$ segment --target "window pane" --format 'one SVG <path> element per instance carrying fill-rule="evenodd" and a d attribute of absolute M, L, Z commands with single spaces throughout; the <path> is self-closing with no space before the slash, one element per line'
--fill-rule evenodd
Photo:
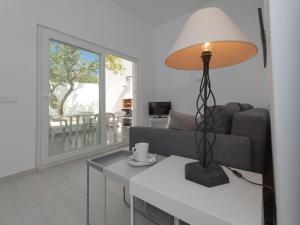
<path fill-rule="evenodd" d="M 122 142 L 127 141 L 129 136 L 129 129 L 133 123 L 134 110 L 133 97 L 133 78 L 134 62 L 112 55 L 105 55 L 105 61 L 106 65 L 105 68 L 105 73 L 106 113 L 107 140 L 107 144 L 110 145 Z"/>
<path fill-rule="evenodd" d="M 100 55 L 74 46 L 51 40 L 49 46 L 49 150 L 48 155 L 51 156 L 99 144 L 101 139 L 100 132 L 99 95 Z"/>

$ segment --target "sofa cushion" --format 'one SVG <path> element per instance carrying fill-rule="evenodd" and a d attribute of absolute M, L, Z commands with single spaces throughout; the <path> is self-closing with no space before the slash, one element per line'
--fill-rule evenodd
<path fill-rule="evenodd" d="M 241 107 L 239 103 L 231 102 L 223 106 L 224 108 L 225 109 L 229 112 L 233 114 L 236 113 L 240 112 L 242 111 Z"/>
<path fill-rule="evenodd" d="M 240 104 L 242 111 L 250 110 L 254 108 L 252 105 L 244 103 L 245 104 Z"/>
<path fill-rule="evenodd" d="M 129 136 L 130 138 L 130 150 L 137 142 L 145 142 L 149 143 L 149 152 L 165 156 L 175 155 L 190 158 L 197 159 L 197 147 L 194 138 L 194 130 L 179 130 L 162 128 L 148 127 L 131 127 Z M 214 154 L 215 160 L 235 168 L 246 170 L 252 170 L 252 165 L 251 142 L 248 137 L 232 135 L 217 134 L 216 141 L 214 147 Z M 209 140 L 212 140 L 213 136 L 212 134 L 208 134 Z M 201 136 L 201 133 L 197 134 Z"/>
<path fill-rule="evenodd" d="M 171 110 L 169 114 L 169 123 L 168 128 L 172 129 L 187 130 L 196 130 L 195 117 L 194 115 L 177 112 Z M 213 114 L 215 118 L 215 122 L 214 129 L 216 133 L 219 133 L 226 134 L 230 133 L 231 128 L 231 124 L 233 113 L 227 111 L 224 107 L 220 106 L 216 106 L 215 110 Z M 199 129 L 203 131 L 203 128 Z"/>
<path fill-rule="evenodd" d="M 169 123 L 168 127 L 171 129 L 190 130 L 195 130 L 196 127 L 195 122 L 195 115 L 188 114 L 179 112 L 176 112 L 172 110 L 169 113 Z"/>
<path fill-rule="evenodd" d="M 225 109 L 224 107 L 220 106 L 216 106 L 213 114 L 215 119 L 214 131 L 217 133 L 226 134 L 230 133 L 233 114 L 233 113 Z"/>
<path fill-rule="evenodd" d="M 236 113 L 241 112 L 247 110 L 253 109 L 253 106 L 249 104 L 245 103 L 241 103 L 231 102 L 224 105 L 224 107 L 225 109 L 233 113 Z"/>

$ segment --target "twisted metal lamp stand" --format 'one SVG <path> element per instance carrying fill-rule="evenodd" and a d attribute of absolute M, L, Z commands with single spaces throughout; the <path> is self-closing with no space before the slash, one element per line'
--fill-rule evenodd
<path fill-rule="evenodd" d="M 212 160 L 213 156 L 213 146 L 215 142 L 216 138 L 216 134 L 214 130 L 215 118 L 213 113 L 215 109 L 216 103 L 215 97 L 212 91 L 211 86 L 209 74 L 209 63 L 212 55 L 210 51 L 206 51 L 202 53 L 202 58 L 204 65 L 203 74 L 200 86 L 199 94 L 196 102 L 197 112 L 195 118 L 196 128 L 194 136 L 197 148 L 197 153 L 198 159 L 203 168 L 207 168 L 210 164 Z M 208 107 L 208 101 L 211 96 L 213 103 L 213 107 Z M 211 140 L 207 137 L 208 132 L 213 136 Z M 198 135 L 202 133 L 202 135 Z"/>
<path fill-rule="evenodd" d="M 227 176 L 223 170 L 219 165 L 212 163 L 213 157 L 213 148 L 216 138 L 216 134 L 214 130 L 215 121 L 214 112 L 216 106 L 216 102 L 215 97 L 212 91 L 210 79 L 209 74 L 209 63 L 212 56 L 211 51 L 204 51 L 201 56 L 203 63 L 203 74 L 200 86 L 199 93 L 196 103 L 197 111 L 195 118 L 196 129 L 194 135 L 194 137 L 197 149 L 197 157 L 199 162 L 186 164 L 185 169 L 185 173 L 186 179 L 203 185 L 208 187 L 212 187 L 230 182 Z M 211 97 L 213 103 L 213 107 L 208 107 L 208 102 Z M 210 137 L 208 139 L 208 132 Z"/>

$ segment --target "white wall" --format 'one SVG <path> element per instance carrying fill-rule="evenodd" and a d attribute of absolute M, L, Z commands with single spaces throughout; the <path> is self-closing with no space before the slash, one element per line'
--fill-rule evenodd
<path fill-rule="evenodd" d="M 37 24 L 41 24 L 112 49 L 139 59 L 140 86 L 143 91 L 140 96 L 142 121 L 145 124 L 147 111 L 147 103 L 153 94 L 154 81 L 153 76 L 154 72 L 153 51 L 153 30 L 146 25 L 142 23 L 109 0 L 0 0 L 0 26 L 1 30 L 0 55 L 0 96 L 17 96 L 18 102 L 14 104 L 0 104 L 0 122 L 1 126 L 0 141 L 0 177 L 35 167 L 36 119 L 36 68 Z"/>
<path fill-rule="evenodd" d="M 272 122 L 273 155 L 277 203 L 278 225 L 299 225 L 300 217 L 299 211 L 300 207 L 300 127 L 300 113 L 299 95 L 300 75 L 299 70 L 300 48 L 299 42 L 300 38 L 300 32 L 299 28 L 300 14 L 299 15 L 300 4 L 299 0 L 288 0 L 286 1 L 276 0 L 269 1 L 270 7 L 270 22 L 271 36 L 272 58 L 272 63 L 273 97 L 271 114 Z"/>
<path fill-rule="evenodd" d="M 74 89 L 71 93 L 66 100 L 64 104 L 64 115 L 70 115 L 79 114 L 85 112 L 91 112 L 95 114 L 99 114 L 99 84 L 89 83 L 81 83 L 75 82 L 74 85 Z M 68 90 L 68 86 L 64 85 L 60 85 L 55 89 L 55 93 L 59 100 L 62 100 L 65 94 Z M 58 109 L 53 109 L 49 107 L 49 115 L 55 116 L 59 115 L 58 113 Z"/>
<path fill-rule="evenodd" d="M 262 0 L 219 0 L 210 5 L 221 8 L 238 26 L 246 35 L 250 41 L 254 42 L 259 48 L 259 54 L 250 60 L 239 65 L 221 69 L 211 70 L 211 78 L 213 90 L 216 96 L 217 104 L 223 104 L 231 101 L 246 102 L 252 104 L 257 107 L 268 107 L 267 73 L 263 67 L 263 62 L 261 52 L 261 45 L 259 23 L 257 13 L 257 8 L 262 6 Z M 174 109 L 178 111 L 187 112 L 191 113 L 195 111 L 195 101 L 199 87 L 202 75 L 202 71 L 193 72 L 173 70 L 165 66 L 164 61 L 186 21 L 189 15 L 187 15 L 159 27 L 155 31 L 155 41 L 156 79 L 156 100 L 161 101 L 172 101 Z"/>

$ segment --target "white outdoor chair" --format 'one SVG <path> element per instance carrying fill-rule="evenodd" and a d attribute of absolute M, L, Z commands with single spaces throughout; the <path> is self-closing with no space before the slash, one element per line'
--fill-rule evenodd
<path fill-rule="evenodd" d="M 116 118 L 114 113 L 106 113 L 106 126 L 108 134 L 108 139 L 110 144 L 112 144 L 117 137 L 117 127 Z"/>
<path fill-rule="evenodd" d="M 90 130 L 91 128 L 90 119 L 94 116 L 96 115 L 92 112 L 83 112 L 79 114 L 82 119 L 81 131 L 81 135 L 82 133 L 84 138 Z"/>
<path fill-rule="evenodd" d="M 50 114 L 49 119 L 49 131 L 51 136 L 50 138 L 51 142 L 53 141 L 56 135 L 57 134 L 62 132 L 65 137 L 66 135 L 66 131 L 69 127 L 68 124 L 68 120 L 66 118 L 58 116 L 51 116 Z"/>
<path fill-rule="evenodd" d="M 93 135 L 95 132 L 97 143 L 99 143 L 100 137 L 100 114 L 96 114 L 90 118 L 89 123 L 89 128 L 88 128 L 92 133 Z"/>
<path fill-rule="evenodd" d="M 122 118 L 124 117 L 126 113 L 123 111 L 117 111 L 116 113 L 115 111 L 115 116 L 116 126 L 121 128 L 122 131 L 123 123 Z"/>

